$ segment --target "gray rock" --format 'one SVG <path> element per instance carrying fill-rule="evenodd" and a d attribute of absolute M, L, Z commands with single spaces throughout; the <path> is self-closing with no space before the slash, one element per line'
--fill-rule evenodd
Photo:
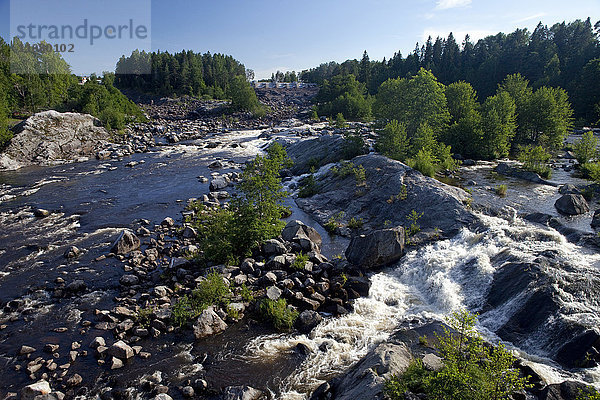
<path fill-rule="evenodd" d="M 266 294 L 269 299 L 273 300 L 277 300 L 281 297 L 282 293 L 281 289 L 280 289 L 276 286 L 271 286 L 267 288 Z"/>
<path fill-rule="evenodd" d="M 345 153 L 344 139 L 342 135 L 333 135 L 331 136 L 323 136 L 318 138 L 301 141 L 291 145 L 286 148 L 288 155 L 294 163 L 290 171 L 295 175 L 298 175 L 310 172 L 310 168 L 314 166 L 318 167 L 344 159 Z"/>
<path fill-rule="evenodd" d="M 159 298 L 164 297 L 168 295 L 170 291 L 166 286 L 160 285 L 162 286 L 157 286 L 152 289 L 151 291 L 154 296 Z"/>
<path fill-rule="evenodd" d="M 124 342 L 120 340 L 112 345 L 108 350 L 108 354 L 113 356 L 122 360 L 126 360 L 134 356 L 134 352 L 133 348 L 128 345 Z"/>
<path fill-rule="evenodd" d="M 231 386 L 225 388 L 224 392 L 221 398 L 223 400 L 259 400 L 263 396 L 263 392 L 248 386 Z"/>
<path fill-rule="evenodd" d="M 594 213 L 592 220 L 591 225 L 592 228 L 596 228 L 600 227 L 600 209 L 597 209 Z"/>
<path fill-rule="evenodd" d="M 275 239 L 271 239 L 266 241 L 263 243 L 263 251 L 267 257 L 274 255 L 280 255 L 284 254 L 288 251 L 287 250 L 284 244 L 279 241 Z"/>
<path fill-rule="evenodd" d="M 170 217 L 165 217 L 161 223 L 161 226 L 171 227 L 175 225 L 175 221 Z"/>
<path fill-rule="evenodd" d="M 95 338 L 94 339 L 90 344 L 90 348 L 95 349 L 101 346 L 106 346 L 106 343 L 104 338 L 100 336 L 99 336 Z"/>
<path fill-rule="evenodd" d="M 432 371 L 438 371 L 442 369 L 444 364 L 442 358 L 432 353 L 429 353 L 422 357 L 423 365 L 427 370 Z"/>
<path fill-rule="evenodd" d="M 81 254 L 81 250 L 75 246 L 71 246 L 65 251 L 64 256 L 64 257 L 68 259 L 72 259 L 77 257 Z"/>
<path fill-rule="evenodd" d="M 408 367 L 412 358 L 410 353 L 404 344 L 398 344 L 382 343 L 372 350 L 360 361 L 345 374 L 343 375 L 332 384 L 332 391 L 335 395 L 334 400 L 377 399 L 382 399 L 383 388 L 385 380 L 394 375 L 403 373 Z"/>
<path fill-rule="evenodd" d="M 204 310 L 200 316 L 195 322 L 193 327 L 195 339 L 200 339 L 211 335 L 220 333 L 227 329 L 227 325 L 217 314 L 212 306 Z"/>
<path fill-rule="evenodd" d="M 126 286 L 130 286 L 137 285 L 139 282 L 139 278 L 135 275 L 127 274 L 129 275 L 123 275 L 120 279 L 119 281 L 121 285 Z"/>
<path fill-rule="evenodd" d="M 229 184 L 225 177 L 218 177 L 214 178 L 210 183 L 209 188 L 210 192 L 219 191 L 226 188 Z"/>
<path fill-rule="evenodd" d="M 40 218 L 44 218 L 50 215 L 50 212 L 47 210 L 39 208 L 33 210 L 33 212 L 35 217 Z"/>
<path fill-rule="evenodd" d="M 319 233 L 313 228 L 306 225 L 298 220 L 291 220 L 283 230 L 281 236 L 285 241 L 292 242 L 299 244 L 304 251 L 309 252 L 315 250 L 319 250 L 322 243 L 322 239 Z"/>
<path fill-rule="evenodd" d="M 528 181 L 535 183 L 547 185 L 552 186 L 557 186 L 557 184 L 548 181 L 543 179 L 535 172 L 527 171 L 517 168 L 512 167 L 505 163 L 500 162 L 495 169 L 496 172 L 503 175 L 512 177 Z"/>
<path fill-rule="evenodd" d="M 122 255 L 127 254 L 132 251 L 139 249 L 141 243 L 138 237 L 132 232 L 128 230 L 123 230 L 118 238 L 115 242 L 112 247 L 111 252 Z"/>
<path fill-rule="evenodd" d="M 368 269 L 383 266 L 399 260 L 403 254 L 404 246 L 404 229 L 401 227 L 379 230 L 364 235 L 358 235 L 353 237 L 345 253 L 348 260 L 351 264 Z"/>
<path fill-rule="evenodd" d="M 36 349 L 30 346 L 23 345 L 20 350 L 19 353 L 21 355 L 25 355 L 30 354 L 36 351 Z"/>
<path fill-rule="evenodd" d="M 581 191 L 574 185 L 570 184 L 566 184 L 559 187 L 559 194 L 581 194 Z"/>
<path fill-rule="evenodd" d="M 172 397 L 165 393 L 159 393 L 152 399 L 155 400 L 173 400 Z"/>
<path fill-rule="evenodd" d="M 83 156 L 90 156 L 95 155 L 96 151 L 109 140 L 110 135 L 104 128 L 100 128 L 97 119 L 88 114 L 68 113 L 61 113 L 51 110 L 35 114 L 15 127 L 15 135 L 8 146 L 0 157 L 0 169 L 16 169 L 27 165 L 38 164 L 47 164 L 60 160 L 75 160 Z"/>
<path fill-rule="evenodd" d="M 70 292 L 73 293 L 84 291 L 87 287 L 86 283 L 82 280 L 80 279 L 72 282 L 67 285 L 65 289 Z"/>
<path fill-rule="evenodd" d="M 583 214 L 589 211 L 589 206 L 586 200 L 582 195 L 574 194 L 566 194 L 561 197 L 555 202 L 555 207 L 561 214 L 570 215 L 578 215 Z"/>
<path fill-rule="evenodd" d="M 38 396 L 42 396 L 49 395 L 52 390 L 49 384 L 46 380 L 41 380 L 37 382 L 29 385 L 23 388 L 20 393 L 21 395 L 20 400 L 34 400 Z"/>
<path fill-rule="evenodd" d="M 306 334 L 310 332 L 322 321 L 322 316 L 315 311 L 310 310 L 306 310 L 301 312 L 298 317 L 295 324 L 297 329 L 302 333 Z"/>
<path fill-rule="evenodd" d="M 191 398 L 194 397 L 195 392 L 192 386 L 186 386 L 182 388 L 182 395 L 187 398 Z"/>
<path fill-rule="evenodd" d="M 182 233 L 182 237 L 185 238 L 195 238 L 197 235 L 197 233 L 195 229 L 189 226 L 186 226 L 183 231 Z"/>

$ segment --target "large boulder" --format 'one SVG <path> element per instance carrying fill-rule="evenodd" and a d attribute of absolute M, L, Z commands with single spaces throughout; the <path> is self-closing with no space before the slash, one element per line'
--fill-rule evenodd
<path fill-rule="evenodd" d="M 464 205 L 469 203 L 471 196 L 462 189 L 448 185 L 426 176 L 402 163 L 380 155 L 370 154 L 354 158 L 351 162 L 356 166 L 362 165 L 365 169 L 366 183 L 359 187 L 353 174 L 345 177 L 328 173 L 319 178 L 320 193 L 308 198 L 297 198 L 296 202 L 300 208 L 322 225 L 326 224 L 328 220 L 343 211 L 348 218 L 362 219 L 364 231 L 379 229 L 384 226 L 405 226 L 413 210 L 422 215 L 418 222 L 423 232 L 436 232 L 438 237 L 449 237 L 459 232 L 463 227 L 472 225 L 478 222 L 478 218 Z M 342 224 L 349 221 L 340 220 Z"/>
<path fill-rule="evenodd" d="M 111 137 L 105 129 L 100 127 L 99 121 L 91 115 L 74 113 L 61 113 L 51 110 L 35 114 L 14 128 L 15 134 L 9 145 L 0 157 L 0 169 L 16 169 L 24 166 L 36 164 L 50 164 L 59 160 L 71 160 L 86 156 L 94 155 Z"/>
<path fill-rule="evenodd" d="M 196 339 L 200 339 L 211 335 L 220 333 L 227 329 L 227 325 L 217 314 L 212 306 L 204 310 L 193 326 L 194 335 Z"/>
<path fill-rule="evenodd" d="M 21 395 L 20 400 L 34 400 L 38 396 L 42 397 L 51 394 L 51 388 L 49 384 L 46 380 L 41 380 L 37 382 L 24 387 L 21 391 Z"/>
<path fill-rule="evenodd" d="M 404 229 L 401 227 L 379 230 L 367 234 L 357 235 L 352 238 L 345 254 L 348 261 L 352 264 L 366 269 L 380 267 L 394 262 L 400 259 L 403 254 L 405 240 Z"/>
<path fill-rule="evenodd" d="M 129 253 L 139 248 L 141 243 L 138 237 L 132 232 L 128 230 L 123 230 L 113 245 L 111 249 L 112 253 L 124 255 Z"/>
<path fill-rule="evenodd" d="M 211 192 L 218 191 L 219 191 L 226 188 L 229 184 L 229 183 L 225 177 L 215 177 L 210 183 L 209 188 Z"/>
<path fill-rule="evenodd" d="M 558 199 L 555 203 L 555 207 L 561 214 L 570 215 L 578 215 L 583 214 L 589 211 L 589 206 L 587 202 L 583 196 L 579 194 L 565 194 Z"/>
<path fill-rule="evenodd" d="M 287 154 L 294 163 L 291 169 L 292 174 L 298 175 L 310 172 L 311 167 L 320 167 L 329 163 L 338 162 L 344 158 L 344 138 L 340 135 L 333 135 L 331 136 L 323 136 L 318 138 L 300 141 L 291 145 L 286 148 Z"/>
<path fill-rule="evenodd" d="M 306 310 L 301 312 L 298 317 L 295 324 L 297 329 L 302 333 L 309 333 L 321 322 L 323 318 L 316 311 L 310 310 Z"/>
<path fill-rule="evenodd" d="M 313 228 L 306 225 L 302 222 L 298 220 L 291 220 L 283 230 L 281 236 L 285 241 L 299 244 L 303 250 L 307 252 L 316 250 L 319 251 L 322 243 L 322 239 L 319 233 Z"/>

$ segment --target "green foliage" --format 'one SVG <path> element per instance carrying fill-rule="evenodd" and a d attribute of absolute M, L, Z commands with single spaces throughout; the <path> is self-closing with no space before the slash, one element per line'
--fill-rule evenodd
<path fill-rule="evenodd" d="M 580 389 L 580 391 L 576 399 L 577 400 L 600 400 L 600 392 L 599 392 L 595 389 L 591 387 L 589 387 L 585 389 Z"/>
<path fill-rule="evenodd" d="M 336 75 L 329 81 L 325 79 L 318 94 L 315 98 L 319 115 L 330 116 L 330 117 L 337 116 L 340 112 L 345 119 L 356 120 L 367 120 L 371 118 L 371 101 L 365 96 L 366 92 L 366 86 L 358 82 L 353 74 L 347 75 Z"/>
<path fill-rule="evenodd" d="M 594 163 L 587 163 L 582 165 L 582 172 L 583 170 L 585 176 L 588 177 L 597 183 L 600 183 L 600 165 L 599 161 Z"/>
<path fill-rule="evenodd" d="M 412 236 L 417 233 L 421 231 L 421 228 L 417 221 L 425 214 L 423 212 L 419 213 L 413 209 L 410 214 L 406 217 L 410 225 L 408 229 L 406 231 L 407 236 Z"/>
<path fill-rule="evenodd" d="M 253 301 L 254 299 L 253 292 L 245 285 L 247 284 L 243 284 L 240 288 L 240 295 L 243 301 L 249 303 Z"/>
<path fill-rule="evenodd" d="M 4 93 L 0 93 L 0 151 L 4 149 L 9 143 L 12 138 L 12 132 L 8 128 L 8 109 L 5 98 Z"/>
<path fill-rule="evenodd" d="M 403 184 L 402 183 L 399 193 L 396 195 L 392 195 L 387 201 L 388 204 L 391 204 L 397 201 L 403 201 L 407 199 L 408 195 L 407 186 Z"/>
<path fill-rule="evenodd" d="M 477 95 L 472 86 L 468 82 L 460 81 L 448 85 L 445 89 L 445 93 L 451 118 L 449 127 L 444 137 L 444 142 L 452 147 L 453 150 L 466 157 L 473 158 L 479 157 L 480 148 L 482 139 L 482 119 L 480 111 L 480 106 L 477 100 Z"/>
<path fill-rule="evenodd" d="M 385 82 L 380 86 L 374 106 L 375 116 L 389 120 L 396 120 L 405 125 L 409 137 L 412 137 L 421 125 L 426 124 L 431 127 L 436 134 L 441 134 L 447 127 L 450 117 L 444 92 L 444 85 L 438 82 L 434 75 L 429 71 L 422 68 L 409 79 L 391 79 Z"/>
<path fill-rule="evenodd" d="M 257 118 L 265 115 L 264 107 L 259 102 L 255 92 L 244 76 L 239 75 L 232 78 L 227 91 L 227 95 L 231 100 L 231 104 L 230 106 L 233 111 L 248 111 L 253 113 Z"/>
<path fill-rule="evenodd" d="M 364 222 L 362 218 L 358 218 L 352 217 L 349 221 L 347 225 L 348 227 L 349 228 L 353 230 L 362 229 Z"/>
<path fill-rule="evenodd" d="M 307 261 L 309 261 L 309 258 L 307 254 L 299 253 L 301 254 L 296 254 L 296 256 L 293 263 L 292 262 L 291 268 L 297 270 L 304 270 Z"/>
<path fill-rule="evenodd" d="M 318 193 L 318 187 L 315 179 L 314 174 L 310 174 L 310 175 L 304 178 L 300 183 L 300 189 L 297 197 L 304 198 L 310 197 Z"/>
<path fill-rule="evenodd" d="M 173 54 L 166 52 L 159 52 L 147 53 L 136 50 L 128 57 L 121 57 L 117 64 L 116 71 L 117 76 L 115 82 L 117 87 L 125 89 L 132 89 L 140 92 L 154 94 L 162 96 L 179 96 L 188 95 L 209 98 L 224 99 L 233 78 L 239 75 L 245 79 L 246 73 L 245 66 L 232 57 L 217 53 L 213 54 L 209 53 L 202 54 L 189 51 L 184 51 Z M 150 74 L 145 73 L 139 66 L 150 65 Z"/>
<path fill-rule="evenodd" d="M 408 156 L 410 148 L 405 126 L 396 120 L 393 120 L 387 124 L 383 130 L 379 132 L 379 135 L 376 141 L 375 148 L 382 154 L 390 158 L 401 161 L 405 161 Z"/>
<path fill-rule="evenodd" d="M 280 170 L 291 163 L 283 147 L 278 143 L 274 143 L 268 148 L 266 156 L 259 155 L 246 167 L 242 174 L 238 187 L 242 195 L 231 201 L 229 208 L 207 209 L 197 204 L 193 205 L 199 209 L 194 218 L 188 221 L 196 228 L 205 260 L 217 262 L 232 262 L 240 257 L 247 256 L 265 240 L 275 237 L 280 233 L 284 225 L 280 218 L 286 210 L 282 203 L 287 194 L 283 191 L 279 176 Z"/>
<path fill-rule="evenodd" d="M 138 311 L 135 318 L 136 318 L 136 322 L 138 322 L 142 328 L 149 328 L 152 317 L 154 311 L 152 307 L 146 307 L 148 308 L 143 308 Z"/>
<path fill-rule="evenodd" d="M 231 291 L 225 283 L 221 275 L 216 272 L 212 272 L 204 280 L 199 283 L 197 289 L 192 292 L 191 296 L 185 295 L 179 298 L 177 302 L 171 307 L 172 318 L 173 322 L 180 327 L 199 316 L 204 310 L 210 306 L 228 306 L 231 295 Z"/>
<path fill-rule="evenodd" d="M 339 129 L 342 129 L 347 127 L 348 126 L 346 120 L 341 112 L 336 114 L 335 127 Z"/>
<path fill-rule="evenodd" d="M 361 134 L 357 131 L 355 132 L 344 132 L 344 146 L 343 151 L 345 159 L 351 159 L 355 157 L 366 153 L 365 143 L 364 139 Z"/>
<path fill-rule="evenodd" d="M 497 195 L 502 197 L 506 196 L 507 190 L 507 186 L 506 184 L 502 184 L 498 186 L 495 191 Z"/>
<path fill-rule="evenodd" d="M 595 161 L 598 157 L 598 149 L 599 141 L 594 135 L 592 131 L 586 131 L 583 135 L 579 141 L 575 142 L 573 151 L 577 160 L 580 164 L 586 164 L 592 161 Z"/>
<path fill-rule="evenodd" d="M 546 151 L 542 146 L 526 146 L 521 148 L 518 158 L 523 164 L 524 169 L 537 173 L 542 177 L 547 178 L 551 177 L 551 168 L 547 164 L 551 156 Z"/>
<path fill-rule="evenodd" d="M 425 176 L 434 177 L 436 172 L 435 159 L 429 151 L 424 149 L 420 149 L 414 157 L 408 160 L 407 162 L 410 167 L 419 171 Z"/>
<path fill-rule="evenodd" d="M 276 329 L 280 331 L 289 331 L 293 326 L 299 314 L 297 310 L 287 305 L 286 299 L 280 299 L 276 301 L 270 299 L 266 299 L 261 302 L 259 309 L 264 319 L 271 322 Z"/>
<path fill-rule="evenodd" d="M 480 147 L 479 156 L 488 159 L 496 159 L 506 157 L 509 155 L 511 144 L 516 132 L 516 106 L 514 101 L 507 92 L 501 91 L 497 94 L 487 98 L 482 107 L 482 138 Z"/>
<path fill-rule="evenodd" d="M 418 393 L 425 393 L 431 400 L 444 400 L 448 399 L 459 400 L 504 400 L 509 398 L 512 393 L 527 387 L 527 378 L 520 377 L 517 369 L 513 368 L 514 358 L 503 345 L 493 346 L 487 346 L 475 328 L 476 316 L 464 311 L 454 312 L 447 321 L 451 329 L 445 328 L 443 335 L 437 335 L 439 346 L 438 350 L 444 362 L 442 369 L 436 372 L 426 370 L 421 361 L 414 361 L 401 376 L 394 376 L 385 383 L 385 393 L 393 400 L 399 400 L 404 399 L 404 393 L 408 390 Z"/>
<path fill-rule="evenodd" d="M 312 109 L 310 113 L 310 119 L 313 121 L 319 121 L 319 116 L 316 109 Z"/>
<path fill-rule="evenodd" d="M 331 168 L 331 171 L 334 176 L 338 176 L 344 178 L 350 175 L 354 175 L 356 182 L 356 186 L 361 186 L 366 184 L 366 171 L 362 165 L 355 166 L 352 162 L 348 161 L 342 161 L 339 167 L 335 166 Z"/>
<path fill-rule="evenodd" d="M 343 211 L 339 212 L 333 216 L 331 216 L 325 224 L 324 227 L 330 235 L 335 233 L 337 228 L 341 227 L 342 225 L 340 221 L 344 218 L 345 214 Z"/>
<path fill-rule="evenodd" d="M 420 336 L 418 340 L 419 340 L 419 344 L 422 346 L 427 347 L 429 346 L 429 344 L 427 336 L 423 335 L 425 336 Z"/>

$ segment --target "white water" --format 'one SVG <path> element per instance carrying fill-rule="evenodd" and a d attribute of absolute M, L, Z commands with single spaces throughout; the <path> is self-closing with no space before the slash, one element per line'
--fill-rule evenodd
<path fill-rule="evenodd" d="M 495 268 L 489 259 L 506 250 L 523 261 L 533 261 L 540 251 L 555 250 L 561 259 L 578 268 L 577 274 L 599 273 L 600 257 L 568 242 L 556 231 L 537 227 L 517 219 L 509 211 L 509 220 L 479 215 L 487 227 L 486 232 L 474 233 L 465 229 L 453 239 L 442 241 L 408 253 L 397 266 L 373 276 L 369 297 L 358 299 L 353 312 L 348 315 L 323 321 L 310 335 L 275 335 L 258 337 L 249 344 L 247 351 L 248 357 L 273 358 L 279 353 L 292 350 L 299 342 L 305 344 L 312 350 L 298 370 L 284 381 L 281 387 L 281 399 L 305 399 L 309 393 L 334 374 L 347 368 L 364 356 L 375 345 L 387 339 L 401 322 L 414 319 L 431 318 L 442 320 L 450 311 L 465 307 L 476 312 L 482 306 L 490 286 Z M 531 338 L 532 348 L 514 349 L 550 383 L 563 381 L 565 377 L 534 343 L 544 341 L 544 332 Z M 600 326 L 600 310 L 572 294 L 559 290 L 566 318 L 574 318 L 591 326 Z M 488 339 L 498 340 L 493 333 L 513 314 L 525 296 L 518 296 L 506 304 L 481 316 L 479 328 Z M 570 376 L 598 383 L 598 370 L 588 370 L 586 376 Z M 569 275 L 565 270 L 555 270 L 548 273 Z"/>

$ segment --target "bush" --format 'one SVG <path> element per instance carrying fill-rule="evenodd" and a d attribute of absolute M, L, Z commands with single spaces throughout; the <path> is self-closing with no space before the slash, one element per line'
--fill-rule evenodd
<path fill-rule="evenodd" d="M 318 193 L 318 188 L 313 174 L 310 174 L 309 176 L 303 179 L 300 183 L 300 189 L 297 197 L 304 198 L 310 197 Z"/>
<path fill-rule="evenodd" d="M 350 175 L 354 175 L 356 181 L 356 185 L 359 186 L 366 184 L 366 171 L 362 165 L 355 166 L 352 162 L 346 161 L 342 161 L 339 167 L 335 166 L 331 168 L 331 171 L 334 176 L 338 176 L 344 178 Z"/>
<path fill-rule="evenodd" d="M 302 253 L 298 254 L 297 254 L 295 259 L 291 266 L 292 269 L 299 270 L 304 270 L 306 263 L 309 259 L 308 255 L 306 255 Z"/>
<path fill-rule="evenodd" d="M 375 146 L 378 152 L 388 157 L 396 160 L 403 161 L 407 158 L 409 150 L 409 140 L 408 140 L 405 126 L 396 120 L 392 120 L 378 135 Z"/>
<path fill-rule="evenodd" d="M 502 197 L 506 196 L 507 190 L 507 185 L 503 184 L 502 184 L 498 186 L 495 191 L 496 191 L 496 194 Z"/>
<path fill-rule="evenodd" d="M 542 146 L 526 146 L 521 148 L 517 159 L 522 162 L 525 170 L 531 171 L 537 173 L 542 177 L 547 179 L 551 177 L 552 170 L 547 164 L 551 157 Z"/>
<path fill-rule="evenodd" d="M 254 90 L 247 81 L 245 77 L 241 75 L 237 75 L 231 81 L 226 95 L 231 99 L 231 106 L 232 111 L 248 111 L 254 114 L 255 117 L 259 117 L 264 116 L 265 110 L 258 100 Z"/>
<path fill-rule="evenodd" d="M 600 163 L 596 162 L 597 163 L 587 163 L 582 165 L 582 170 L 584 174 L 587 178 L 589 178 L 598 183 L 600 183 Z"/>
<path fill-rule="evenodd" d="M 426 176 L 434 177 L 436 172 L 435 161 L 431 154 L 428 150 L 421 149 L 417 153 L 412 159 L 408 160 L 408 165 L 412 168 L 417 170 Z"/>
<path fill-rule="evenodd" d="M 337 113 L 335 123 L 335 127 L 339 129 L 342 129 L 347 127 L 347 123 L 342 113 Z"/>
<path fill-rule="evenodd" d="M 363 138 L 360 134 L 358 130 L 353 133 L 349 132 L 345 132 L 343 136 L 344 136 L 343 154 L 345 159 L 351 159 L 358 156 L 366 153 L 365 142 Z"/>
<path fill-rule="evenodd" d="M 310 119 L 313 121 L 319 121 L 319 117 L 317 111 L 314 109 L 312 109 L 310 115 Z"/>
<path fill-rule="evenodd" d="M 407 236 L 411 236 L 421 231 L 421 228 L 417 221 L 425 214 L 423 212 L 419 213 L 417 212 L 413 209 L 409 215 L 408 214 L 407 219 L 410 223 L 410 225 L 406 232 Z"/>
<path fill-rule="evenodd" d="M 436 372 L 426 371 L 422 363 L 418 361 L 412 363 L 404 374 L 393 377 L 385 383 L 385 392 L 393 400 L 399 400 L 404 399 L 404 392 L 408 390 L 415 392 L 425 393 L 429 399 L 436 400 L 456 399 L 461 400 L 486 400 L 490 399 L 503 400 L 508 399 L 513 392 L 529 387 L 527 383 L 527 378 L 519 377 L 519 371 L 512 367 L 515 359 L 503 345 L 491 346 L 485 344 L 479 333 L 475 330 L 476 316 L 466 311 L 459 311 L 454 313 L 449 317 L 448 322 L 450 329 L 444 328 L 444 335 L 436 335 L 439 342 L 439 353 L 444 362 L 442 369 Z"/>
<path fill-rule="evenodd" d="M 589 387 L 585 389 L 580 389 L 579 393 L 576 399 L 577 400 L 600 400 L 600 393 L 595 389 L 591 387 Z"/>
<path fill-rule="evenodd" d="M 357 218 L 353 217 L 349 220 L 348 224 L 348 228 L 352 229 L 353 230 L 358 229 L 362 229 L 364 223 L 362 218 Z"/>
<path fill-rule="evenodd" d="M 251 302 L 255 299 L 254 298 L 252 291 L 244 284 L 242 284 L 242 286 L 240 288 L 240 295 L 243 301 L 246 302 L 250 303 Z"/>
<path fill-rule="evenodd" d="M 287 194 L 283 190 L 279 176 L 280 170 L 291 163 L 280 143 L 274 143 L 268 148 L 266 156 L 258 156 L 244 169 L 238 188 L 242 194 L 230 203 L 229 209 L 207 209 L 198 203 L 194 203 L 190 206 L 198 210 L 193 218 L 186 220 L 198 231 L 198 237 L 205 261 L 234 263 L 241 257 L 247 256 L 264 241 L 275 237 L 280 234 L 284 224 L 280 218 L 287 211 L 282 203 Z"/>
<path fill-rule="evenodd" d="M 293 326 L 298 316 L 298 311 L 293 308 L 288 306 L 285 299 L 280 299 L 276 301 L 269 299 L 265 299 L 260 303 L 259 309 L 264 318 L 272 323 L 275 328 L 280 331 L 289 331 Z"/>
<path fill-rule="evenodd" d="M 598 158 L 598 147 L 599 141 L 594 135 L 592 131 L 585 132 L 580 140 L 574 143 L 573 150 L 575 157 L 580 164 L 585 164 L 595 160 Z"/>
<path fill-rule="evenodd" d="M 337 229 L 338 228 L 342 226 L 341 222 L 339 221 L 344 218 L 345 214 L 342 210 L 340 212 L 333 216 L 329 218 L 327 222 L 325 223 L 324 227 L 327 231 L 330 234 L 334 234 Z"/>

